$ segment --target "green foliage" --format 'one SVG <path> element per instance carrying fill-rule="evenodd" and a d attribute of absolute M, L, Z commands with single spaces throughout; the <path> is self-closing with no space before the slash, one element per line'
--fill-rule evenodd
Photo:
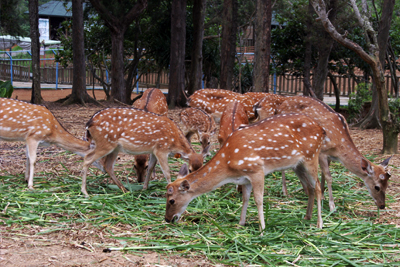
<path fill-rule="evenodd" d="M 348 110 L 349 114 L 348 121 L 351 122 L 359 118 L 361 115 L 364 108 L 364 104 L 367 102 L 371 102 L 372 101 L 372 97 L 371 84 L 361 83 L 357 85 L 356 89 L 356 93 L 351 93 L 349 97 L 348 106 Z"/>
<path fill-rule="evenodd" d="M 389 98 L 388 104 L 389 106 L 390 113 L 392 114 L 392 118 L 399 127 L 400 127 L 400 98 Z"/>
<path fill-rule="evenodd" d="M 237 92 L 244 93 L 250 91 L 250 90 L 253 85 L 253 64 L 250 63 L 246 61 L 246 63 L 241 65 L 241 89 L 240 91 L 239 84 L 239 70 L 240 64 L 236 62 L 235 64 L 233 77 L 234 91 Z"/>
<path fill-rule="evenodd" d="M 12 85 L 11 86 L 11 81 L 0 81 L 0 97 L 10 98 L 12 95 L 14 89 Z"/>

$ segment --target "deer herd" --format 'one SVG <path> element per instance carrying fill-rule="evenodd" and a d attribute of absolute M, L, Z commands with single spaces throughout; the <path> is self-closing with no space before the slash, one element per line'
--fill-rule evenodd
<path fill-rule="evenodd" d="M 284 194 L 287 194 L 284 170 L 292 169 L 298 177 L 305 192 L 309 197 L 305 219 L 310 220 L 315 198 L 317 203 L 317 227 L 323 228 L 321 201 L 326 180 L 328 189 L 330 211 L 335 211 L 335 206 L 332 191 L 332 178 L 329 168 L 330 160 L 339 161 L 350 171 L 363 180 L 377 207 L 381 209 L 385 209 L 385 195 L 390 175 L 388 168 L 390 157 L 378 165 L 371 162 L 359 152 L 352 140 L 348 126 L 343 116 L 324 103 L 311 97 L 299 96 L 287 96 L 265 93 L 251 93 L 241 94 L 221 89 L 200 89 L 189 97 L 187 102 L 189 107 L 182 110 L 180 114 L 180 121 L 176 122 L 168 118 L 168 107 L 165 96 L 159 89 L 152 88 L 145 91 L 140 99 L 134 102 L 133 107 L 106 108 L 95 113 L 86 124 L 86 140 L 78 139 L 67 131 L 46 107 L 12 99 L 0 98 L 0 141 L 20 141 L 26 143 L 26 164 L 25 179 L 28 183 L 28 188 L 33 190 L 33 180 L 37 149 L 40 144 L 55 145 L 84 157 L 81 191 L 85 197 L 89 197 L 86 186 L 88 168 L 91 164 L 108 173 L 114 182 L 123 192 L 128 191 L 114 174 L 114 164 L 120 152 L 135 155 L 134 165 L 138 182 L 143 182 L 143 189 L 147 189 L 157 161 L 167 182 L 166 206 L 165 221 L 170 222 L 178 220 L 189 204 L 195 198 L 228 183 L 236 183 L 242 195 L 243 204 L 239 224 L 244 225 L 250 196 L 252 191 L 256 203 L 261 231 L 265 228 L 263 201 L 265 176 L 271 172 L 282 171 L 282 185 Z M 188 165 L 183 164 L 175 181 L 172 182 L 168 160 L 170 155 L 188 160 Z M 220 128 L 217 138 L 220 147 L 216 154 L 203 166 L 205 156 L 210 155 L 211 139 Z M 196 153 L 191 144 L 192 136 L 196 136 L 202 147 L 201 153 Z M 318 177 L 318 165 L 321 169 L 321 183 Z"/>

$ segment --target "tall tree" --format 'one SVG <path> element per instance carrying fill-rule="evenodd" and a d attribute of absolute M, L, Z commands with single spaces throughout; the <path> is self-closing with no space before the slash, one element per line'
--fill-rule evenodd
<path fill-rule="evenodd" d="M 221 59 L 220 82 L 220 88 L 230 90 L 232 89 L 233 74 L 235 61 L 236 50 L 237 18 L 237 13 L 238 5 L 237 0 L 224 0 L 223 6 L 222 21 Z"/>
<path fill-rule="evenodd" d="M 25 36 L 24 31 L 21 25 L 25 22 L 22 21 L 21 10 L 19 7 L 23 4 L 21 0 L 0 0 L 0 34 L 3 35 L 8 34 L 12 36 Z"/>
<path fill-rule="evenodd" d="M 313 89 L 315 94 L 318 99 L 323 100 L 324 94 L 324 88 L 326 80 L 328 73 L 328 65 L 332 48 L 334 41 L 326 31 L 318 33 L 319 38 L 314 44 L 318 52 L 317 66 L 314 68 Z M 336 3 L 337 0 L 330 0 L 326 2 L 327 6 L 330 11 L 328 14 L 328 18 L 331 22 L 335 22 L 337 10 Z"/>
<path fill-rule="evenodd" d="M 172 0 L 171 17 L 171 34 L 170 57 L 170 77 L 168 94 L 167 99 L 168 104 L 170 109 L 177 107 L 182 107 L 186 105 L 185 82 L 185 56 L 186 34 L 186 0 Z"/>
<path fill-rule="evenodd" d="M 361 28 L 364 31 L 367 44 L 367 52 L 358 44 L 347 38 L 346 33 L 340 34 L 328 18 L 325 2 L 322 0 L 311 0 L 314 8 L 325 29 L 331 36 L 334 39 L 342 45 L 352 50 L 370 66 L 373 74 L 373 81 L 376 89 L 379 111 L 379 119 L 383 132 L 383 148 L 382 152 L 390 154 L 398 153 L 398 139 L 399 127 L 396 125 L 395 120 L 389 109 L 387 92 L 385 85 L 384 69 L 381 60 L 384 55 L 381 57 L 381 52 L 385 53 L 390 26 L 393 12 L 394 0 L 384 0 L 382 10 L 383 10 L 379 28 L 380 32 L 378 35 L 371 24 L 368 10 L 368 6 L 365 0 L 361 0 L 362 8 L 362 12 L 360 12 L 355 0 L 349 0 L 352 8 Z"/>
<path fill-rule="evenodd" d="M 201 88 L 202 70 L 202 63 L 203 59 L 202 52 L 203 47 L 204 27 L 205 12 L 206 4 L 206 0 L 194 0 L 193 9 L 193 44 L 191 56 L 191 67 L 189 81 L 188 90 L 188 94 L 191 95 L 197 90 Z"/>
<path fill-rule="evenodd" d="M 89 0 L 104 21 L 106 26 L 110 29 L 112 42 L 111 65 L 111 97 L 117 100 L 125 103 L 129 103 L 131 99 L 131 95 L 127 93 L 125 86 L 124 73 L 124 47 L 123 42 L 125 33 L 130 25 L 143 11 L 147 5 L 147 0 L 137 0 L 135 4 L 132 7 L 132 1 L 126 0 L 121 1 L 93 0 Z"/>
<path fill-rule="evenodd" d="M 40 104 L 43 100 L 41 95 L 40 72 L 40 50 L 39 33 L 38 22 L 39 24 L 38 7 L 38 0 L 29 0 L 29 10 L 30 32 L 31 43 L 32 61 L 32 88 L 31 103 Z"/>
<path fill-rule="evenodd" d="M 257 0 L 256 18 L 255 29 L 255 36 L 254 73 L 253 71 L 254 79 L 254 85 L 255 91 L 262 92 L 269 92 L 269 69 L 270 65 L 271 45 L 271 30 L 272 8 L 271 0 Z"/>
<path fill-rule="evenodd" d="M 65 104 L 69 104 L 76 103 L 84 105 L 85 102 L 96 102 L 88 94 L 86 88 L 86 65 L 85 60 L 84 37 L 83 7 L 83 0 L 72 0 L 72 39 L 73 61 L 73 76 L 72 93 L 64 103 Z"/>

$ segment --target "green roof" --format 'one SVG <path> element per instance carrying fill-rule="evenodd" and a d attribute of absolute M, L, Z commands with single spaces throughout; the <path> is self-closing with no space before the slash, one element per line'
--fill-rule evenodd
<path fill-rule="evenodd" d="M 49 2 L 39 6 L 38 8 L 39 12 L 38 11 L 39 16 L 64 17 L 68 17 L 71 18 L 72 16 L 72 3 L 70 2 L 65 3 L 64 1 L 49 1 Z"/>

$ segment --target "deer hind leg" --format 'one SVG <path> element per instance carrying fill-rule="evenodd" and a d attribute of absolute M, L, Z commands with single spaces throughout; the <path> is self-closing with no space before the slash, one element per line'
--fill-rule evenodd
<path fill-rule="evenodd" d="M 33 189 L 34 166 L 36 161 L 37 153 L 37 149 L 39 142 L 35 140 L 31 139 L 28 139 L 26 145 L 26 157 L 27 155 L 26 166 L 25 179 L 28 183 L 28 187 L 29 189 Z"/>
<path fill-rule="evenodd" d="M 250 197 L 252 189 L 252 187 L 251 183 L 247 183 L 249 184 L 239 185 L 241 187 L 242 197 L 243 204 L 241 213 L 240 218 L 239 225 L 240 225 L 244 226 L 245 224 L 246 215 Z"/>
<path fill-rule="evenodd" d="M 318 212 L 317 227 L 322 229 L 323 224 L 322 219 L 321 192 L 321 188 L 320 183 L 318 177 L 318 167 L 317 160 L 313 160 L 310 162 L 305 162 L 297 166 L 294 170 L 298 177 L 303 181 L 302 184 L 307 187 L 308 195 L 308 200 L 306 216 L 305 215 L 304 219 L 309 220 L 311 219 L 314 202 L 314 198 L 317 197 L 317 208 Z"/>
<path fill-rule="evenodd" d="M 157 158 L 154 154 L 150 154 L 149 163 L 148 162 L 148 167 L 144 183 L 143 188 L 143 189 L 147 189 L 150 179 L 152 173 L 154 169 L 157 162 Z"/>
<path fill-rule="evenodd" d="M 105 157 L 105 161 L 104 166 L 106 171 L 110 176 L 116 185 L 125 193 L 127 192 L 126 188 L 123 185 L 117 178 L 115 175 L 114 170 L 114 164 L 119 152 L 119 150 L 120 149 L 116 148 L 109 154 Z"/>
<path fill-rule="evenodd" d="M 89 167 L 92 163 L 105 156 L 111 153 L 115 150 L 117 146 L 116 145 L 112 145 L 110 143 L 104 144 L 103 148 L 96 147 L 87 154 L 84 158 L 83 166 L 82 171 L 83 172 L 82 176 L 82 180 L 81 191 L 85 196 L 85 197 L 89 197 L 88 192 L 87 194 L 86 186 L 87 172 Z M 106 163 L 103 164 L 106 165 Z"/>
<path fill-rule="evenodd" d="M 264 185 L 264 171 L 260 171 L 250 175 L 249 176 L 253 190 L 254 199 L 258 210 L 258 214 L 260 226 L 260 231 L 264 230 L 265 228 L 265 223 L 263 205 Z"/>
<path fill-rule="evenodd" d="M 322 175 L 321 176 L 321 186 L 322 196 L 325 189 L 325 181 L 326 179 L 328 190 L 330 212 L 335 211 L 335 207 L 332 189 L 332 177 L 329 168 L 330 161 L 326 155 L 320 155 L 319 159 L 319 163 L 321 168 Z"/>
<path fill-rule="evenodd" d="M 160 166 L 168 184 L 171 183 L 170 170 L 168 163 L 168 154 L 161 153 L 157 153 L 156 151 L 155 157 L 156 156 L 159 162 Z"/>

